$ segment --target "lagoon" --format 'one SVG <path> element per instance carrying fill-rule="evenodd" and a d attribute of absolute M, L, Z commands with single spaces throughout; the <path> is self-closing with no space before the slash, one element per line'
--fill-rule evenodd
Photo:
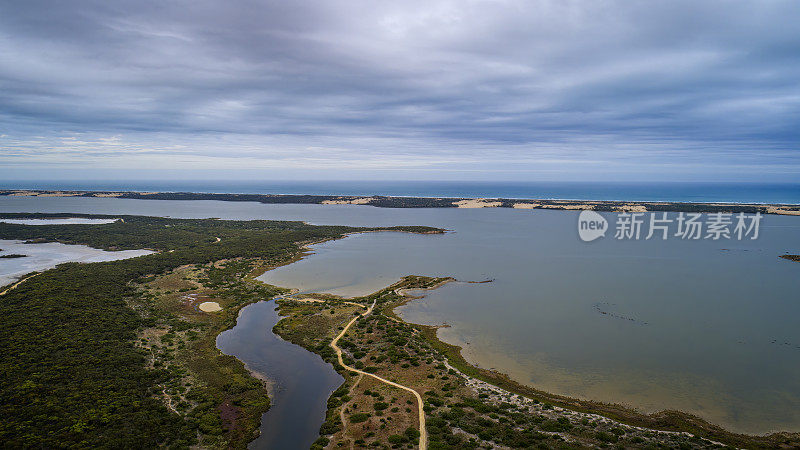
<path fill-rule="evenodd" d="M 571 396 L 625 404 L 646 412 L 672 408 L 690 412 L 733 430 L 754 433 L 800 428 L 800 333 L 795 325 L 800 309 L 796 294 L 800 288 L 800 266 L 776 257 L 791 248 L 800 249 L 798 218 L 767 217 L 759 241 L 601 241 L 585 244 L 576 238 L 576 212 L 506 212 L 496 211 L 453 212 L 465 219 L 445 224 L 456 232 L 442 236 L 409 236 L 387 233 L 362 235 L 314 246 L 314 254 L 295 264 L 266 273 L 261 279 L 272 284 L 344 295 L 362 295 L 385 286 L 404 274 L 449 275 L 467 281 L 495 280 L 484 284 L 453 283 L 428 293 L 425 298 L 397 309 L 407 321 L 432 325 L 449 325 L 438 333 L 443 340 L 464 347 L 465 357 L 474 364 L 508 373 L 518 381 L 549 391 Z"/>
<path fill-rule="evenodd" d="M 59 243 L 27 243 L 17 240 L 4 240 L 0 239 L 0 287 L 12 283 L 21 277 L 31 272 L 49 269 L 66 262 L 99 262 L 130 258 L 149 254 L 154 252 L 145 250 L 105 251 L 82 245 L 67 245 Z M 24 255 L 24 257 L 14 258 L 1 258 L 4 255 Z"/>
<path fill-rule="evenodd" d="M 220 334 L 217 339 L 217 346 L 223 353 L 235 356 L 247 365 L 248 369 L 267 381 L 271 404 L 270 408 L 262 417 L 259 437 L 250 443 L 248 448 L 252 450 L 264 449 L 307 450 L 319 435 L 319 428 L 325 420 L 328 396 L 345 381 L 334 369 L 319 356 L 300 347 L 283 340 L 272 332 L 272 328 L 280 319 L 274 301 L 262 301 L 246 306 L 241 310 L 235 327 Z"/>

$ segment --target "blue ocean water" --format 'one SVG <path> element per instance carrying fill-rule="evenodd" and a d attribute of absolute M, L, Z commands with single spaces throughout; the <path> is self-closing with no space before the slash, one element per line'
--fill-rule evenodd
<path fill-rule="evenodd" d="M 633 182 L 503 182 L 443 181 L 199 181 L 173 180 L 109 181 L 32 181 L 0 181 L 0 189 L 105 190 L 273 194 L 364 195 L 436 197 L 558 199 L 648 201 L 766 203 L 800 204 L 800 183 L 732 183 L 710 182 L 661 182 L 655 183 Z"/>

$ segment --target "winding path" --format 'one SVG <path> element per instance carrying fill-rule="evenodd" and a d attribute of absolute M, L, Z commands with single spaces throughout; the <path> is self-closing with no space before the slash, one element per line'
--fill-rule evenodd
<path fill-rule="evenodd" d="M 20 280 L 10 286 L 1 292 L 0 291 L 0 296 L 4 295 L 10 291 L 14 289 L 27 280 L 36 276 L 40 274 L 41 273 L 36 273 L 32 275 L 31 275 Z"/>
<path fill-rule="evenodd" d="M 416 397 L 418 405 L 419 427 L 420 434 L 419 441 L 419 450 L 427 450 L 427 434 L 425 424 L 425 416 L 423 407 L 424 403 L 419 393 L 410 387 L 404 386 L 381 377 L 355 368 L 347 365 L 343 362 L 342 350 L 338 347 L 337 343 L 346 333 L 351 326 L 361 317 L 369 315 L 377 302 L 373 303 L 362 316 L 354 317 L 334 339 L 330 342 L 330 347 L 336 352 L 339 364 L 347 370 L 363 375 L 369 376 L 394 387 L 410 392 Z"/>
<path fill-rule="evenodd" d="M 427 435 L 424 408 L 423 410 L 424 403 L 419 393 L 415 390 L 411 388 L 391 381 L 371 373 L 366 372 L 344 364 L 342 350 L 337 343 L 346 333 L 349 329 L 360 317 L 364 317 L 370 314 L 376 305 L 376 301 L 371 305 L 363 315 L 354 317 L 332 341 L 329 345 L 336 352 L 339 364 L 347 370 L 357 373 L 363 376 L 365 375 L 392 386 L 409 392 L 413 394 L 417 400 L 418 408 L 419 432 L 420 430 L 419 445 L 419 450 L 427 450 Z M 317 301 L 324 302 L 324 300 L 312 299 L 297 299 L 296 296 L 301 294 L 298 292 L 288 294 L 284 294 L 273 297 L 273 300 L 289 300 L 315 302 Z M 342 302 L 344 303 L 359 306 L 365 308 L 363 304 L 352 302 Z"/>

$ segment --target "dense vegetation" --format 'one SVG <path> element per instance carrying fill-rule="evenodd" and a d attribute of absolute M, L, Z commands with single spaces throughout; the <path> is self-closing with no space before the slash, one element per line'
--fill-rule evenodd
<path fill-rule="evenodd" d="M 138 331 L 154 324 L 156 317 L 139 314 L 129 306 L 149 301 L 135 285 L 179 267 L 242 257 L 257 258 L 274 263 L 286 260 L 299 252 L 298 243 L 340 237 L 344 233 L 370 229 L 327 226 L 317 227 L 298 222 L 197 220 L 128 216 L 113 216 L 122 220 L 109 224 L 91 225 L 54 225 L 34 226 L 0 223 L 0 238 L 84 244 L 107 249 L 152 248 L 159 253 L 126 260 L 88 264 L 68 263 L 31 278 L 1 297 L 0 312 L 3 322 L 0 332 L 0 404 L 0 442 L 9 447 L 186 447 L 195 442 L 207 417 L 182 416 L 169 411 L 158 397 L 157 387 L 180 375 L 168 369 L 146 369 L 146 354 L 134 342 Z M 3 217 L 84 217 L 107 218 L 112 216 L 62 214 L 4 214 Z M 220 413 L 211 405 L 202 411 L 207 415 Z M 434 229 L 410 227 L 401 230 L 429 232 Z M 265 294 L 256 292 L 251 297 L 256 299 Z"/>
<path fill-rule="evenodd" d="M 222 354 L 216 347 L 216 339 L 220 332 L 233 326 L 241 307 L 256 301 L 273 297 L 284 290 L 253 281 L 251 274 L 259 273 L 264 261 L 257 259 L 235 259 L 201 265 L 186 265 L 158 276 L 149 276 L 136 286 L 142 295 L 128 304 L 147 319 L 147 326 L 138 333 L 137 345 L 146 355 L 146 366 L 150 369 L 166 370 L 172 375 L 157 386 L 162 389 L 157 394 L 170 410 L 187 418 L 190 423 L 196 423 L 200 436 L 200 446 L 208 448 L 242 448 L 257 435 L 261 417 L 270 406 L 263 383 L 251 375 L 240 361 L 231 356 Z M 222 306 L 222 310 L 214 313 L 204 313 L 197 308 L 198 303 L 212 299 Z"/>
<path fill-rule="evenodd" d="M 272 246 L 279 242 L 296 242 L 340 236 L 345 233 L 376 230 L 368 227 L 320 226 L 310 225 L 296 221 L 271 221 L 263 220 L 239 221 L 208 219 L 173 219 L 154 217 L 119 215 L 28 213 L 3 213 L 0 218 L 29 218 L 44 219 L 67 218 L 121 219 L 113 223 L 87 225 L 83 224 L 39 225 L 34 226 L 0 222 L 0 236 L 4 239 L 19 239 L 34 242 L 54 241 L 71 244 L 83 244 L 98 248 L 114 250 L 147 248 L 162 251 L 174 250 L 181 253 L 169 258 L 177 264 L 212 261 L 232 257 L 260 257 L 264 255 L 263 245 Z M 442 232 L 436 228 L 417 226 L 380 227 L 381 230 L 427 233 Z M 223 245 L 209 246 L 205 244 L 216 243 L 218 237 Z M 163 255 L 160 260 L 168 257 Z"/>

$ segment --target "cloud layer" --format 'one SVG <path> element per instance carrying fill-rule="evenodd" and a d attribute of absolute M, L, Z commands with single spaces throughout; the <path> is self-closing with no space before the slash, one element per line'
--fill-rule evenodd
<path fill-rule="evenodd" d="M 267 173 L 286 170 L 348 171 L 366 177 L 402 169 L 404 175 L 478 172 L 513 173 L 515 179 L 609 177 L 647 173 L 687 179 L 708 176 L 800 179 L 800 3 L 793 1 L 736 2 L 732 1 L 339 1 L 42 1 L 0 2 L 0 166 L 17 170 L 46 167 L 151 167 L 155 164 L 204 168 L 261 168 Z"/>

